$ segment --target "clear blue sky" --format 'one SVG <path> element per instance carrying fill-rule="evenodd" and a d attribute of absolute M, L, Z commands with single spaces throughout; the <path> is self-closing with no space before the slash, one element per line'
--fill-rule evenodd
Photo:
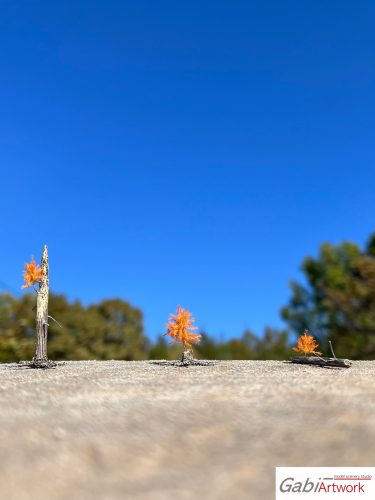
<path fill-rule="evenodd" d="M 371 1 L 147 1 L 1 1 L 0 30 L 0 118 L 1 212 L 0 279 L 19 290 L 23 263 L 33 254 L 39 259 L 43 242 L 49 243 L 52 289 L 87 303 L 118 296 L 144 309 L 147 333 L 152 337 L 161 332 L 169 314 L 180 304 L 193 312 L 199 326 L 222 339 L 240 335 L 247 326 L 259 334 L 265 325 L 282 326 L 278 310 L 289 298 L 288 280 L 301 277 L 298 268 L 306 254 L 315 255 L 320 242 L 350 240 L 363 244 L 375 227 L 374 165 L 375 85 L 375 3 Z"/>

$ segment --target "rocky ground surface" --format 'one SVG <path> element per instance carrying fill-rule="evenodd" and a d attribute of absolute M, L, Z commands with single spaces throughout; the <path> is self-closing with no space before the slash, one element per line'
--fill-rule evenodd
<path fill-rule="evenodd" d="M 222 499 L 272 500 L 274 496 L 274 466 L 375 466 L 375 362 L 355 362 L 350 369 L 327 369 L 270 361 L 223 361 L 211 366 L 194 366 L 187 368 L 141 362 L 85 362 L 70 362 L 49 370 L 34 370 L 15 364 L 0 364 L 0 498 L 8 500 L 103 499 L 165 500 Z"/>

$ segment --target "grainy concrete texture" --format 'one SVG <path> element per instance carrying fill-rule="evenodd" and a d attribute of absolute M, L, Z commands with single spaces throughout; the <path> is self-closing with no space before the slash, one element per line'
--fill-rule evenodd
<path fill-rule="evenodd" d="M 375 466 L 375 362 L 355 362 L 350 369 L 327 369 L 270 361 L 223 361 L 213 366 L 174 367 L 142 362 L 85 362 L 69 362 L 52 370 L 33 370 L 14 364 L 0 364 L 0 498 L 8 500 L 103 499 L 168 499 L 272 500 L 274 496 L 274 466 Z"/>

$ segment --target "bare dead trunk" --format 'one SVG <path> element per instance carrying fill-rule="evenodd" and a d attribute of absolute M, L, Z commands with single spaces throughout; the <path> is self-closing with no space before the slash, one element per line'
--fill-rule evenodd
<path fill-rule="evenodd" d="M 42 278 L 39 284 L 39 290 L 37 293 L 37 302 L 36 325 L 36 351 L 33 360 L 34 363 L 44 362 L 48 361 L 47 350 L 48 320 L 48 309 L 49 287 L 49 278 L 48 255 L 47 245 L 45 245 L 43 251 L 41 262 Z"/>

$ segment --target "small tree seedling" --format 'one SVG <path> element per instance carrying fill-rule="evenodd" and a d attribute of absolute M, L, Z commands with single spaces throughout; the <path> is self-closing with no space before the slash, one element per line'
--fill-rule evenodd
<path fill-rule="evenodd" d="M 297 346 L 292 349 L 295 351 L 301 353 L 305 356 L 310 355 L 314 355 L 318 356 L 323 354 L 315 350 L 319 347 L 318 342 L 314 338 L 314 337 L 310 335 L 306 328 L 304 332 L 299 338 L 297 342 Z"/>
<path fill-rule="evenodd" d="M 291 358 L 292 363 L 316 365 L 316 366 L 327 367 L 332 367 L 349 368 L 352 364 L 349 360 L 336 358 L 334 354 L 331 342 L 330 345 L 331 350 L 334 357 L 332 358 L 321 357 L 322 353 L 318 351 L 319 345 L 317 341 L 309 333 L 307 328 L 297 341 L 297 346 L 292 350 L 303 355 L 301 356 Z"/>
<path fill-rule="evenodd" d="M 23 274 L 24 280 L 24 284 L 22 288 L 28 288 L 32 286 L 37 295 L 36 316 L 36 347 L 35 354 L 30 365 L 35 368 L 49 368 L 56 364 L 48 360 L 47 351 L 48 323 L 49 277 L 48 254 L 47 245 L 44 245 L 40 266 L 38 266 L 32 256 L 30 263 L 25 263 L 25 269 Z"/>
<path fill-rule="evenodd" d="M 170 315 L 169 321 L 166 325 L 167 331 L 164 335 L 170 336 L 174 342 L 178 342 L 182 343 L 184 350 L 181 361 L 183 363 L 188 364 L 194 361 L 192 349 L 192 344 L 198 344 L 201 339 L 201 335 L 192 332 L 198 329 L 193 324 L 195 320 L 190 312 L 184 309 L 179 304 L 176 314 Z"/>

